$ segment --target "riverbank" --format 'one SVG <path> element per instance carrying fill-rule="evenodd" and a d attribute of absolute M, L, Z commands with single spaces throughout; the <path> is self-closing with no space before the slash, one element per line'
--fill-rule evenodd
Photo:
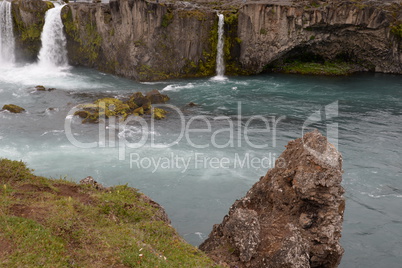
<path fill-rule="evenodd" d="M 124 185 L 106 188 L 96 184 L 77 184 L 64 179 L 52 179 L 36 176 L 22 162 L 0 159 L 0 262 L 7 267 L 68 267 L 205 267 L 216 267 L 213 262 L 201 251 L 185 242 L 171 225 L 163 208 L 136 189 Z"/>

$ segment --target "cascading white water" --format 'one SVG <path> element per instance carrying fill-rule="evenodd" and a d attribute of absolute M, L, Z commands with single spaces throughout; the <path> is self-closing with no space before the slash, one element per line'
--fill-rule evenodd
<path fill-rule="evenodd" d="M 222 14 L 218 14 L 219 19 L 218 24 L 218 40 L 217 47 L 216 68 L 216 76 L 212 79 L 217 80 L 225 80 L 226 78 L 224 75 L 225 71 L 225 67 L 224 62 L 223 55 L 224 39 L 223 41 L 224 29 L 224 15 Z"/>
<path fill-rule="evenodd" d="M 39 62 L 38 62 L 41 67 L 49 68 L 56 67 L 68 67 L 68 62 L 66 46 L 66 38 L 63 31 L 63 24 L 61 18 L 61 10 L 64 5 L 54 4 L 58 6 L 47 11 L 45 17 L 45 23 L 42 31 L 41 38 L 42 46 L 38 56 Z"/>
<path fill-rule="evenodd" d="M 0 4 L 0 61 L 1 65 L 14 62 L 14 41 L 13 28 L 11 8 L 11 3 L 7 1 L 1 1 Z"/>

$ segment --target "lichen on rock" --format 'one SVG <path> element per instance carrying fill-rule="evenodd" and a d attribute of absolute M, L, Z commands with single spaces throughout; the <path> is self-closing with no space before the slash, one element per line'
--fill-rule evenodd
<path fill-rule="evenodd" d="M 345 201 L 343 197 L 344 190 L 341 185 L 342 177 L 342 155 L 317 130 L 306 134 L 301 138 L 290 142 L 272 169 L 254 185 L 242 199 L 236 201 L 232 206 L 220 225 L 215 225 L 209 237 L 199 248 L 217 262 L 235 267 L 337 267 L 343 254 L 343 250 L 339 242 L 341 234 Z"/>

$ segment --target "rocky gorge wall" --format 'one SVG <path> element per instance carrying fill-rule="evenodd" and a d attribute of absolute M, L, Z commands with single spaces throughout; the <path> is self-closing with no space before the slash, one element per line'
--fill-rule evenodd
<path fill-rule="evenodd" d="M 67 37 L 68 53 L 70 64 L 90 67 L 136 80 L 153 80 L 182 77 L 212 76 L 215 72 L 218 18 L 216 14 L 217 10 L 225 15 L 225 41 L 224 52 L 227 75 L 261 73 L 272 63 L 281 62 L 294 55 L 312 53 L 326 60 L 342 59 L 356 63 L 364 70 L 389 73 L 402 73 L 402 9 L 400 3 L 373 1 L 315 1 L 313 6 L 306 1 L 267 1 L 263 0 L 232 5 L 213 5 L 196 1 L 188 2 L 177 1 L 156 3 L 143 0 L 111 0 L 109 4 L 95 3 L 70 3 L 63 8 L 62 17 Z M 19 59 L 34 60 L 40 47 L 40 33 L 43 26 L 45 12 L 53 4 L 35 0 L 17 0 L 12 2 Z"/>
<path fill-rule="evenodd" d="M 212 68 L 206 67 L 212 61 L 213 49 L 208 41 L 217 18 L 216 14 L 211 11 L 201 11 L 183 8 L 176 6 L 151 3 L 141 0 L 112 0 L 109 5 L 101 4 L 72 3 L 65 7 L 62 16 L 65 24 L 68 41 L 68 53 L 71 64 L 88 66 L 134 79 L 143 80 L 151 80 L 187 76 L 199 72 L 210 76 Z"/>
<path fill-rule="evenodd" d="M 297 5 L 263 4 L 251 4 L 243 6 L 239 12 L 239 25 L 238 36 L 242 41 L 241 48 L 240 61 L 243 67 L 255 73 L 261 72 L 266 65 L 289 54 L 300 52 L 304 53 L 311 52 L 321 56 L 328 61 L 337 58 L 347 59 L 362 65 L 366 70 L 389 73 L 402 73 L 402 63 L 401 36 L 392 31 L 393 27 L 400 27 L 402 20 L 402 12 L 401 5 L 394 3 L 351 1 L 332 1 L 328 3 L 321 2 L 315 6 Z"/>

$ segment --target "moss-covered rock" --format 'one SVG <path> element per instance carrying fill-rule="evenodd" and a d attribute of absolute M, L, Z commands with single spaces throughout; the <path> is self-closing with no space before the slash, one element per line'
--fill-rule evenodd
<path fill-rule="evenodd" d="M 153 108 L 152 111 L 152 117 L 155 119 L 159 120 L 164 119 L 166 114 L 167 114 L 167 111 L 164 110 L 159 108 Z"/>
<path fill-rule="evenodd" d="M 81 105 L 79 110 L 73 114 L 83 119 L 82 123 L 98 123 L 102 119 L 107 119 L 111 117 L 118 117 L 124 120 L 130 115 L 139 116 L 152 114 L 152 99 L 156 103 L 164 103 L 169 100 L 169 96 L 161 94 L 158 90 L 153 90 L 145 96 L 140 92 L 133 93 L 128 100 L 124 102 L 122 100 L 115 98 L 102 98 L 95 101 L 94 103 L 90 104 Z M 166 110 L 156 108 L 156 116 L 153 117 L 159 119 L 165 118 Z"/>
<path fill-rule="evenodd" d="M 143 115 L 144 113 L 144 108 L 142 107 L 140 107 L 138 108 L 133 111 L 134 114 Z"/>
<path fill-rule="evenodd" d="M 25 109 L 19 106 L 12 104 L 6 104 L 8 105 L 4 105 L 2 109 L 5 110 L 6 110 L 12 113 L 21 113 L 25 111 Z"/>

